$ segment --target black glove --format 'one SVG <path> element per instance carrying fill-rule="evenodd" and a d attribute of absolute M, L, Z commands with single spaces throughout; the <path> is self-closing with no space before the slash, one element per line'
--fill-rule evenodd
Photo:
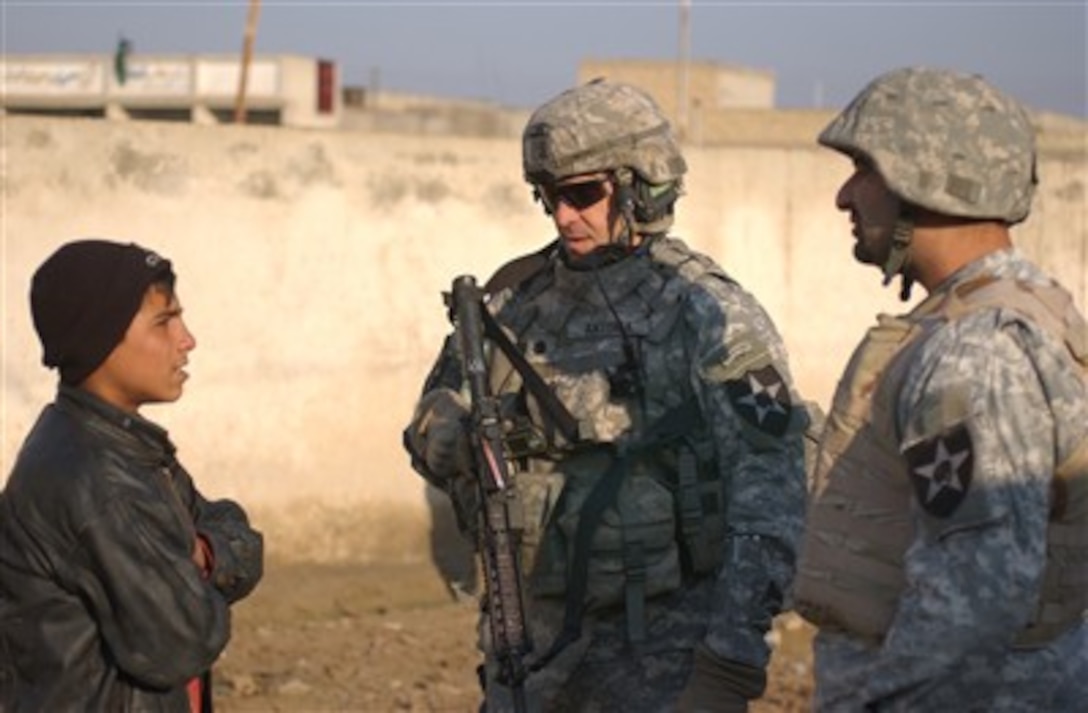
<path fill-rule="evenodd" d="M 766 686 L 766 672 L 762 669 L 719 657 L 702 645 L 695 648 L 693 672 L 677 703 L 676 713 L 747 713 L 749 701 L 761 697 Z"/>
<path fill-rule="evenodd" d="M 469 403 L 458 393 L 448 388 L 441 388 L 429 393 L 421 405 L 421 410 L 425 415 L 423 454 L 423 460 L 432 476 L 444 485 L 456 475 L 471 472 L 471 446 L 466 428 L 469 415 Z"/>

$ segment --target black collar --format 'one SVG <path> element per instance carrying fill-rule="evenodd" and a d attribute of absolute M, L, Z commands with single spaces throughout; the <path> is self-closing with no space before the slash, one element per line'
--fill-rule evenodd
<path fill-rule="evenodd" d="M 149 448 L 171 458 L 176 450 L 165 429 L 137 414 L 129 413 L 106 402 L 87 390 L 61 383 L 58 388 L 56 403 L 57 407 L 72 414 L 86 418 L 90 424 L 108 433 L 120 441 L 133 440 L 144 448 Z"/>

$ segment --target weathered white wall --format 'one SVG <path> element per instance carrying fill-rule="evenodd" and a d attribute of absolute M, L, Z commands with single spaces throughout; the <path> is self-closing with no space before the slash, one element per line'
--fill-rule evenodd
<path fill-rule="evenodd" d="M 518 141 L 416 137 L 272 128 L 3 117 L 3 171 L 0 366 L 0 469 L 6 478 L 20 441 L 54 388 L 54 376 L 43 369 L 25 295 L 35 266 L 63 241 L 89 236 L 136 241 L 173 259 L 187 319 L 198 340 L 185 397 L 175 405 L 149 407 L 146 414 L 168 426 L 188 467 L 209 495 L 236 497 L 250 508 L 277 555 L 331 558 L 369 557 L 381 546 L 411 557 L 423 547 L 426 513 L 421 483 L 410 471 L 399 440 L 421 383 L 448 325 L 440 294 L 459 273 L 486 276 L 508 258 L 534 249 L 551 238 L 550 226 L 521 181 Z M 881 289 L 877 271 L 852 262 L 848 220 L 833 208 L 833 194 L 849 169 L 847 161 L 823 149 L 801 148 L 691 150 L 688 193 L 680 202 L 676 233 L 717 259 L 768 307 L 789 347 L 795 377 L 804 394 L 826 405 L 840 368 L 876 310 L 901 310 L 893 289 Z M 1041 165 L 1042 191 L 1033 217 L 1015 233 L 1019 244 L 1062 278 L 1083 306 L 1086 295 L 1085 157 L 1083 153 L 1045 158 Z"/>

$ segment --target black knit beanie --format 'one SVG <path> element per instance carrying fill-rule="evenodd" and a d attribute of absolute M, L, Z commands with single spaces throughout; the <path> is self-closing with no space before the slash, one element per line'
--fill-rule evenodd
<path fill-rule="evenodd" d="M 98 367 L 121 341 L 139 308 L 149 286 L 159 281 L 173 286 L 174 276 L 170 261 L 140 246 L 93 239 L 67 243 L 54 252 L 36 271 L 31 281 L 30 299 L 33 322 L 43 348 L 42 362 L 45 366 L 59 368 L 61 380 L 68 385 L 78 385 Z"/>

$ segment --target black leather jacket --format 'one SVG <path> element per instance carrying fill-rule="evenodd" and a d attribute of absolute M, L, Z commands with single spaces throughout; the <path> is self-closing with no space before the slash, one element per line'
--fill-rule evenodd
<path fill-rule="evenodd" d="M 149 421 L 114 408 L 83 390 L 61 386 L 56 401 L 45 408 L 26 440 L 0 498 L 0 711 L 189 711 L 186 682 L 207 673 L 229 640 L 230 603 L 250 593 L 262 575 L 263 545 L 260 533 L 250 528 L 244 511 L 233 501 L 205 501 L 177 460 L 166 432 Z M 204 576 L 191 559 L 197 532 L 210 544 L 215 564 L 209 576 Z"/>

